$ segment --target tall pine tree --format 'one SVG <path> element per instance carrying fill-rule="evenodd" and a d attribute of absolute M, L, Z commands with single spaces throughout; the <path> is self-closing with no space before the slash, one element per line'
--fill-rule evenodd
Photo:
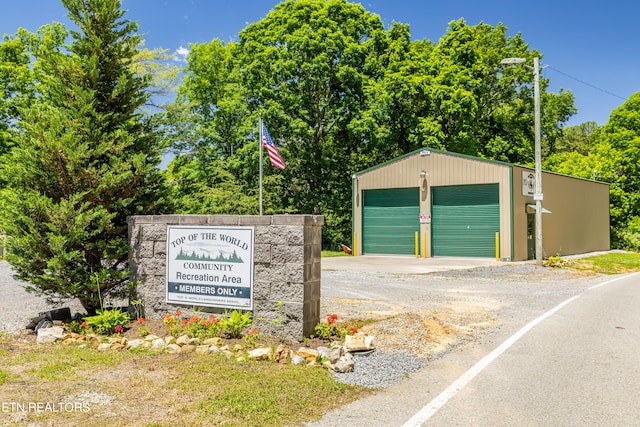
<path fill-rule="evenodd" d="M 51 300 L 77 298 L 90 314 L 100 307 L 100 298 L 127 290 L 129 250 L 126 219 L 127 215 L 159 213 L 163 209 L 164 179 L 157 167 L 161 159 L 161 140 L 151 118 L 143 115 L 140 109 L 148 99 L 149 77 L 135 76 L 133 62 L 140 41 L 136 23 L 125 20 L 118 0 L 61 0 L 79 31 L 72 32 L 73 42 L 64 49 L 45 51 L 36 60 L 43 71 L 40 96 L 23 113 L 16 145 L 1 161 L 0 172 L 9 185 L 2 192 L 3 203 L 2 226 L 9 237 L 7 260 L 13 265 L 17 278 L 30 282 L 27 289 L 46 296 Z"/>

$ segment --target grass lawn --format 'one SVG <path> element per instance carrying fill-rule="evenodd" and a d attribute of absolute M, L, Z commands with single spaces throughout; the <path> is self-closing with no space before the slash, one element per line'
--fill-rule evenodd
<path fill-rule="evenodd" d="M 0 339 L 0 400 L 3 406 L 0 415 L 0 425 L 25 425 L 106 426 L 122 425 L 137 426 L 276 426 L 299 425 L 322 416 L 325 412 L 374 392 L 370 389 L 338 383 L 322 368 L 278 364 L 274 362 L 232 362 L 222 355 L 172 354 L 143 351 L 100 352 L 96 349 L 62 345 L 26 343 L 3 335 Z"/>
<path fill-rule="evenodd" d="M 578 259 L 570 261 L 567 265 L 572 268 L 582 271 L 591 272 L 601 274 L 617 274 L 640 271 L 640 253 L 612 253 L 585 258 Z"/>

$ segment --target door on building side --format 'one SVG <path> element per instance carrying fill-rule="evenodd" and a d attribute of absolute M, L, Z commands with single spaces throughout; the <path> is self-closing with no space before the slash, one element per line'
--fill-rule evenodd
<path fill-rule="evenodd" d="M 531 260 L 535 259 L 535 238 L 534 240 L 535 233 L 535 213 L 528 213 L 527 216 L 527 260 Z"/>
<path fill-rule="evenodd" d="M 499 183 L 484 184 L 441 186 L 432 188 L 432 252 L 434 256 L 487 257 L 495 257 L 496 249 L 496 232 L 500 231 Z"/>
<path fill-rule="evenodd" d="M 419 202 L 419 188 L 406 188 L 378 189 L 364 190 L 363 194 L 362 241 L 364 254 L 391 254 L 410 255 L 415 253 L 415 233 L 419 231 L 419 219 L 420 215 Z"/>

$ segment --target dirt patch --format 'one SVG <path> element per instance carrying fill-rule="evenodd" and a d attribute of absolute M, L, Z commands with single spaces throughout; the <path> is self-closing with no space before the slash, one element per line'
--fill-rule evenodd
<path fill-rule="evenodd" d="M 472 304 L 465 301 L 455 301 L 440 305 L 439 310 L 424 310 L 408 312 L 403 307 L 381 301 L 354 299 L 332 299 L 331 306 L 340 319 L 347 321 L 360 318 L 377 320 L 361 328 L 362 331 L 374 336 L 376 348 L 382 351 L 394 352 L 413 353 L 427 360 L 438 356 L 465 342 L 475 338 L 479 333 L 497 325 L 497 319 L 492 315 L 499 307 L 488 304 Z"/>

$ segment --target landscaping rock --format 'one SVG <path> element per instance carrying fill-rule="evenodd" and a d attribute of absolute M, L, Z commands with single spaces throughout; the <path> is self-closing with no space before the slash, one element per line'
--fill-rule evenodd
<path fill-rule="evenodd" d="M 374 349 L 373 340 L 373 336 L 360 332 L 353 335 L 349 335 L 345 336 L 345 340 L 344 347 L 346 352 L 362 351 Z"/>
<path fill-rule="evenodd" d="M 293 355 L 293 351 L 285 347 L 284 345 L 280 344 L 276 349 L 274 354 L 274 358 L 278 363 L 283 364 L 287 364 L 292 359 Z"/>
<path fill-rule="evenodd" d="M 115 344 L 111 344 L 111 345 L 110 349 L 113 351 L 121 351 L 126 348 L 126 345 L 121 343 L 117 343 Z"/>
<path fill-rule="evenodd" d="M 333 368 L 336 372 L 343 373 L 353 372 L 355 364 L 352 357 L 350 353 L 347 353 L 340 358 L 335 364 L 332 364 Z"/>
<path fill-rule="evenodd" d="M 271 349 L 267 347 L 261 347 L 252 350 L 248 352 L 248 358 L 251 360 L 268 360 L 271 356 Z"/>
<path fill-rule="evenodd" d="M 43 329 L 50 328 L 52 325 L 53 327 L 53 322 L 50 320 L 45 318 L 45 319 L 39 321 L 34 330 L 37 332 L 41 329 Z"/>
<path fill-rule="evenodd" d="M 309 363 L 316 360 L 318 358 L 319 354 L 317 350 L 309 348 L 304 347 L 300 347 L 296 353 L 296 355 L 297 355 L 303 358 Z"/>
<path fill-rule="evenodd" d="M 207 345 L 200 345 L 196 346 L 195 352 L 199 354 L 209 354 L 209 349 L 211 348 Z"/>
<path fill-rule="evenodd" d="M 167 345 L 166 350 L 169 353 L 173 354 L 180 353 L 182 350 L 182 348 L 178 345 L 174 343 L 172 343 Z"/>
<path fill-rule="evenodd" d="M 196 346 L 187 344 L 181 346 L 181 352 L 184 353 L 190 353 L 195 352 Z"/>
<path fill-rule="evenodd" d="M 137 348 L 173 354 L 182 353 L 214 354 L 221 353 L 229 360 L 244 361 L 272 361 L 281 364 L 305 365 L 309 367 L 321 367 L 337 374 L 353 372 L 357 357 L 352 359 L 352 353 L 373 350 L 373 336 L 364 333 L 360 333 L 346 337 L 345 343 L 335 342 L 317 348 L 304 346 L 294 350 L 281 342 L 275 347 L 267 344 L 260 347 L 253 347 L 244 340 L 234 340 L 217 337 L 205 339 L 195 338 L 185 334 L 177 338 L 171 335 L 152 335 L 141 336 L 133 331 L 122 336 L 114 335 L 108 337 L 91 334 L 80 334 L 64 330 L 63 326 L 54 326 L 38 330 L 38 343 L 61 341 L 65 346 L 72 345 L 86 347 L 90 344 L 95 348 L 103 352 Z"/>
<path fill-rule="evenodd" d="M 321 358 L 326 358 L 327 353 L 329 350 L 329 348 L 325 346 L 321 346 L 316 348 Z"/>
<path fill-rule="evenodd" d="M 166 345 L 165 340 L 161 338 L 156 338 L 158 339 L 153 340 L 151 344 L 151 349 L 156 350 L 162 350 L 166 349 Z"/>
<path fill-rule="evenodd" d="M 190 337 L 187 335 L 182 335 L 176 339 L 176 344 L 180 346 L 183 346 L 189 344 Z"/>
<path fill-rule="evenodd" d="M 130 340 L 127 344 L 127 348 L 131 349 L 132 348 L 137 348 L 142 346 L 144 342 L 144 340 L 142 339 L 133 339 L 135 340 Z"/>
<path fill-rule="evenodd" d="M 292 358 L 292 364 L 297 366 L 305 364 L 306 362 L 305 358 L 300 356 L 296 354 L 294 354 Z"/>
<path fill-rule="evenodd" d="M 341 346 L 336 346 L 338 347 L 333 347 L 328 350 L 325 357 L 326 357 L 331 364 L 333 364 L 337 363 L 340 358 L 343 354 L 343 347 Z"/>
<path fill-rule="evenodd" d="M 224 341 L 222 338 L 218 337 L 212 337 L 214 338 L 209 338 L 205 340 L 204 340 L 203 344 L 210 345 L 214 345 L 218 347 L 220 347 L 224 345 Z"/>
<path fill-rule="evenodd" d="M 64 335 L 64 328 L 61 326 L 54 326 L 47 328 L 42 328 L 38 329 L 37 334 L 37 341 L 36 339 L 37 344 L 51 343 L 62 339 Z"/>

